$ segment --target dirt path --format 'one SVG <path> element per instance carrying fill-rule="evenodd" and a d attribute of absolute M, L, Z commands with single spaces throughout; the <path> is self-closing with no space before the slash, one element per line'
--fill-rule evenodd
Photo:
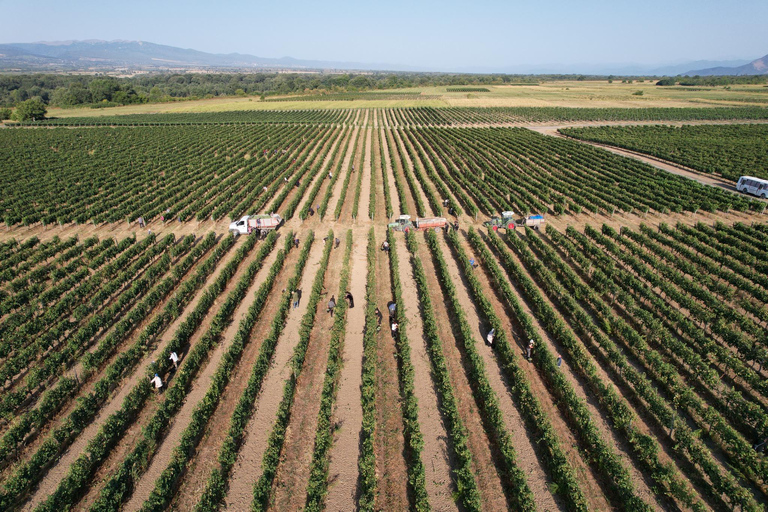
<path fill-rule="evenodd" d="M 231 417 L 250 378 L 252 369 L 260 354 L 262 342 L 269 334 L 272 328 L 272 321 L 285 295 L 281 291 L 285 289 L 289 278 L 293 275 L 298 251 L 292 250 L 274 284 L 273 291 L 269 296 L 250 336 L 251 341 L 245 348 L 237 367 L 233 370 L 230 381 L 220 399 L 215 412 L 210 420 L 202 441 L 197 447 L 195 456 L 189 465 L 180 487 L 176 493 L 175 510 L 192 510 L 201 496 L 212 470 L 218 467 L 218 454 L 228 433 Z"/>
<path fill-rule="evenodd" d="M 343 245 L 332 252 L 325 280 L 325 286 L 328 291 L 321 299 L 318 312 L 304 363 L 304 367 L 298 379 L 289 423 L 287 428 L 279 466 L 275 477 L 273 489 L 273 499 L 270 509 L 278 511 L 289 510 L 299 510 L 305 503 L 310 466 L 312 458 L 321 396 L 326 370 L 329 348 L 329 341 L 333 325 L 333 319 L 326 311 L 326 306 L 331 294 L 339 301 L 344 299 L 338 296 L 338 285 L 343 262 L 344 250 Z M 335 232 L 335 236 L 343 240 L 342 232 Z"/>
<path fill-rule="evenodd" d="M 393 337 L 389 333 L 385 317 L 377 337 L 376 386 L 376 418 L 375 449 L 376 471 L 379 478 L 376 506 L 377 510 L 405 510 L 409 507 L 408 494 L 408 474 L 405 458 L 405 442 L 403 432 L 404 428 L 398 372 L 397 353 Z M 376 270 L 377 288 L 376 293 L 377 305 L 382 314 L 386 316 L 386 305 L 391 299 L 391 281 L 389 269 L 389 256 L 380 249 L 377 253 Z M 385 230 L 381 229 L 376 242 L 385 238 Z"/>
<path fill-rule="evenodd" d="M 390 198 L 392 202 L 393 211 L 393 215 L 398 215 L 402 210 L 402 205 L 400 204 L 395 183 L 394 172 L 396 172 L 392 163 L 392 158 L 388 146 L 388 142 L 385 131 L 383 128 L 379 133 L 380 142 L 383 147 L 384 161 L 380 163 L 383 169 L 384 177 L 388 182 L 390 194 Z"/>
<path fill-rule="evenodd" d="M 173 450 L 179 442 L 184 431 L 190 423 L 194 411 L 198 403 L 203 399 L 209 388 L 213 377 L 217 370 L 221 359 L 227 351 L 239 328 L 239 324 L 255 300 L 255 293 L 268 276 L 270 269 L 277 257 L 278 247 L 275 247 L 265 259 L 262 266 L 253 280 L 245 296 L 234 312 L 231 322 L 223 332 L 220 341 L 210 355 L 208 360 L 204 367 L 200 370 L 185 400 L 184 404 L 175 416 L 170 427 L 142 477 L 136 482 L 133 494 L 122 510 L 132 512 L 138 511 L 149 496 L 158 478 L 171 460 Z M 295 258 L 296 251 L 291 251 L 284 264 L 290 266 Z M 252 262 L 244 260 L 242 268 L 245 269 Z M 231 284 L 236 284 L 238 280 L 232 279 Z M 281 274 L 286 274 L 284 268 Z M 279 240 L 277 246 L 282 245 Z"/>
<path fill-rule="evenodd" d="M 402 285 L 402 296 L 406 306 L 398 315 L 404 315 L 407 320 L 407 335 L 411 345 L 411 353 L 415 376 L 414 383 L 414 390 L 419 406 L 418 417 L 424 443 L 422 455 L 426 478 L 426 486 L 430 504 L 435 511 L 458 511 L 458 505 L 453 499 L 453 494 L 456 490 L 452 477 L 449 456 L 448 438 L 442 416 L 438 406 L 437 391 L 433 382 L 430 362 L 427 352 L 427 345 L 423 335 L 423 325 L 419 310 L 419 302 L 410 263 L 410 257 L 402 237 L 399 238 L 393 249 L 398 252 L 400 278 Z M 383 311 L 386 321 L 387 313 Z"/>
<path fill-rule="evenodd" d="M 502 510 L 508 506 L 503 488 L 500 474 L 493 456 L 494 448 L 487 435 L 462 362 L 463 354 L 461 344 L 455 337 L 455 324 L 446 306 L 448 299 L 442 291 L 437 278 L 437 273 L 431 254 L 422 236 L 419 236 L 419 258 L 424 266 L 443 352 L 459 414 L 468 434 L 468 446 L 472 455 L 472 468 L 485 510 Z M 443 243 L 442 250 L 444 254 L 447 248 Z"/>
<path fill-rule="evenodd" d="M 355 301 L 355 307 L 347 310 L 347 322 L 343 348 L 342 365 L 339 377 L 338 390 L 332 421 L 335 434 L 333 444 L 329 452 L 329 482 L 326 506 L 327 511 L 346 511 L 355 509 L 358 491 L 358 462 L 363 413 L 361 399 L 363 347 L 362 338 L 365 326 L 365 295 L 367 267 L 367 250 L 365 237 L 356 237 L 353 243 L 350 265 L 350 291 Z"/>
<path fill-rule="evenodd" d="M 354 220 L 355 224 L 361 221 L 368 222 L 370 219 L 368 210 L 370 205 L 370 194 L 372 183 L 372 128 L 366 128 L 365 147 L 362 169 L 359 171 L 363 173 L 361 185 L 361 189 L 357 219 Z"/>
<path fill-rule="evenodd" d="M 339 176 L 334 185 L 334 189 L 330 198 L 327 209 L 323 218 L 328 220 L 332 219 L 336 221 L 333 217 L 335 216 L 335 210 L 338 204 L 346 175 L 350 172 L 350 167 L 353 154 L 352 149 L 358 137 L 361 128 L 355 126 L 354 130 L 348 142 L 348 148 L 343 160 L 342 165 L 339 171 Z M 345 203 L 349 198 L 349 189 L 345 198 Z M 352 179 L 348 185 L 351 185 Z"/>
<path fill-rule="evenodd" d="M 295 347 L 299 340 L 299 328 L 307 307 L 307 303 L 312 284 L 318 271 L 323 251 L 323 242 L 319 239 L 314 242 L 299 286 L 304 295 L 298 308 L 290 310 L 285 327 L 277 343 L 271 367 L 265 378 L 259 395 L 254 406 L 255 410 L 245 431 L 244 439 L 232 472 L 229 484 L 229 491 L 226 498 L 226 508 L 233 511 L 248 510 L 253 499 L 253 486 L 262 474 L 261 465 L 263 456 L 267 443 L 283 393 L 283 384 L 290 374 L 289 363 Z M 325 308 L 325 302 L 321 301 L 319 308 Z"/>
<path fill-rule="evenodd" d="M 463 274 L 459 269 L 455 254 L 442 240 L 441 247 L 454 282 L 459 300 L 468 322 L 472 328 L 476 328 L 477 337 L 475 343 L 484 363 L 487 377 L 498 398 L 498 403 L 517 455 L 518 466 L 526 473 L 527 482 L 534 496 L 537 508 L 541 510 L 564 510 L 565 505 L 561 497 L 550 492 L 549 485 L 551 481 L 546 474 L 546 470 L 536 453 L 536 441 L 526 427 L 513 401 L 494 351 L 485 346 L 483 339 L 489 328 L 487 324 L 481 320 L 481 314 L 470 297 L 469 289 Z M 467 244 L 462 244 L 470 257 L 477 259 Z"/>
<path fill-rule="evenodd" d="M 215 270 L 208 278 L 205 283 L 196 293 L 183 312 L 164 332 L 157 341 L 156 348 L 139 363 L 131 376 L 125 380 L 112 397 L 101 409 L 91 424 L 84 429 L 69 448 L 62 455 L 57 462 L 48 472 L 40 484 L 37 491 L 28 503 L 28 510 L 33 509 L 57 488 L 61 481 L 67 474 L 71 465 L 81 454 L 87 445 L 97 434 L 106 420 L 120 409 L 126 396 L 145 378 L 145 369 L 150 362 L 156 360 L 166 346 L 172 339 L 176 331 L 194 309 L 208 286 L 214 282 L 228 263 L 236 254 L 238 247 L 242 242 L 238 242 L 233 246 L 217 265 Z M 124 439 L 138 434 L 139 429 L 136 421 Z M 190 349 L 199 338 L 200 334 L 196 333 L 190 341 Z M 110 462 L 113 458 L 112 454 L 103 466 L 108 467 Z"/>

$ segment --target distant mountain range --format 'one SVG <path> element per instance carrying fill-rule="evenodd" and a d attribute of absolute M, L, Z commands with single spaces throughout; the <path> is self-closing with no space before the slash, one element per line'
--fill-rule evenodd
<path fill-rule="evenodd" d="M 578 74 L 630 76 L 659 76 L 733 74 L 763 74 L 768 72 L 768 56 L 749 63 L 745 60 L 682 62 L 665 66 L 641 65 L 626 63 L 596 64 L 592 63 L 507 65 L 501 62 L 499 66 L 463 66 L 450 69 L 439 69 L 387 63 L 371 63 L 305 60 L 289 57 L 269 58 L 237 53 L 216 54 L 141 41 L 120 41 L 85 40 L 72 41 L 0 44 L 0 71 L 46 72 L 131 71 L 205 70 L 218 71 L 273 71 L 277 70 L 314 71 L 346 70 L 369 71 L 409 71 L 463 73 L 547 74 Z"/>
<path fill-rule="evenodd" d="M 732 67 L 723 67 L 721 66 L 689 71 L 684 74 L 691 76 L 699 75 L 700 76 L 727 75 L 768 75 L 768 55 L 743 65 Z"/>
<path fill-rule="evenodd" d="M 120 68 L 151 70 L 190 69 L 258 69 L 273 70 L 277 69 L 348 70 L 386 70 L 413 71 L 417 69 L 406 66 L 381 63 L 365 63 L 303 60 L 290 57 L 266 58 L 237 53 L 215 54 L 140 41 L 113 41 L 88 40 L 84 41 L 72 41 L 0 44 L 0 70 L 18 69 L 23 71 L 90 70 L 100 70 Z"/>

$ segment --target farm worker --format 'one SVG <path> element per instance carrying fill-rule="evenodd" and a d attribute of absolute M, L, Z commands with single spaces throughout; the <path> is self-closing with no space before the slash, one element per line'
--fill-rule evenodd
<path fill-rule="evenodd" d="M 486 337 L 487 342 L 489 346 L 492 346 L 493 344 L 494 339 L 495 335 L 495 328 L 492 328 L 488 333 Z"/>
<path fill-rule="evenodd" d="M 295 248 L 299 248 L 300 242 L 299 238 L 297 237 L 295 237 L 294 240 L 294 244 Z"/>
<path fill-rule="evenodd" d="M 163 214 L 161 217 L 161 221 L 164 222 L 165 217 Z"/>
<path fill-rule="evenodd" d="M 160 378 L 158 374 L 155 374 L 153 378 L 151 380 L 151 384 L 154 384 L 155 388 L 158 393 L 162 392 L 163 383 L 161 378 Z"/>
<path fill-rule="evenodd" d="M 355 168 L 353 163 L 351 169 L 354 173 Z"/>
<path fill-rule="evenodd" d="M 556 363 L 558 367 L 561 367 L 562 361 L 562 356 L 559 354 L 558 353 Z"/>
<path fill-rule="evenodd" d="M 287 177 L 284 177 L 284 181 L 287 185 L 288 181 Z"/>
<path fill-rule="evenodd" d="M 389 251 L 389 245 L 387 241 L 385 241 L 382 243 L 381 250 L 387 252 Z"/>
<path fill-rule="evenodd" d="M 394 301 L 393 301 L 388 304 L 389 316 L 393 318 L 395 317 L 396 307 L 396 305 Z"/>
<path fill-rule="evenodd" d="M 315 211 L 311 206 L 308 211 L 309 215 L 312 216 L 315 214 Z"/>
<path fill-rule="evenodd" d="M 379 332 L 380 331 L 381 323 L 383 319 L 383 315 L 378 307 L 376 307 L 374 313 L 376 317 L 377 323 L 377 332 Z"/>
<path fill-rule="evenodd" d="M 534 347 L 535 343 L 533 339 L 530 339 L 529 344 L 527 348 L 527 359 L 530 361 L 532 357 L 532 351 Z"/>
<path fill-rule="evenodd" d="M 268 190 L 266 186 L 264 186 L 263 189 L 264 192 L 267 192 Z"/>
<path fill-rule="evenodd" d="M 301 294 L 301 290 L 297 289 L 293 291 L 292 296 L 293 307 L 294 309 L 298 308 L 300 302 Z"/>
<path fill-rule="evenodd" d="M 332 172 L 329 172 L 328 174 L 328 178 L 331 179 L 332 179 L 333 175 Z"/>
<path fill-rule="evenodd" d="M 477 265 L 476 261 L 472 258 L 471 259 L 470 257 L 469 262 L 472 268 L 476 268 L 477 266 Z"/>
<path fill-rule="evenodd" d="M 333 317 L 334 312 L 334 308 L 336 307 L 335 295 L 334 297 L 333 294 L 328 304 L 328 313 L 329 311 L 331 317 Z"/>
<path fill-rule="evenodd" d="M 459 225 L 458 221 L 455 221 L 453 225 L 453 226 L 455 230 L 455 231 L 459 231 Z"/>
<path fill-rule="evenodd" d="M 178 364 L 179 358 L 176 352 L 174 351 L 172 351 L 169 357 L 169 360 L 171 360 L 173 364 L 175 369 L 178 369 Z"/>
<path fill-rule="evenodd" d="M 297 179 L 296 184 L 295 182 L 295 187 L 298 188 L 300 188 L 301 185 L 300 180 Z"/>
<path fill-rule="evenodd" d="M 335 248 L 338 248 L 340 244 L 340 240 L 339 238 L 335 238 Z"/>
<path fill-rule="evenodd" d="M 351 291 L 347 291 L 345 295 L 345 299 L 347 300 L 349 304 L 349 309 L 354 308 L 354 300 L 352 294 L 349 292 Z"/>
<path fill-rule="evenodd" d="M 393 338 L 394 338 L 397 333 L 398 325 L 397 323 L 393 321 L 391 324 L 391 334 Z"/>
<path fill-rule="evenodd" d="M 138 220 L 139 226 L 140 228 L 144 228 L 145 227 L 145 223 L 143 217 L 139 217 Z"/>

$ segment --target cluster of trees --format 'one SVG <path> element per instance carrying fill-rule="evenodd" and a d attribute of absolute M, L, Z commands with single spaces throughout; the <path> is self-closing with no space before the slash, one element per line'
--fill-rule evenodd
<path fill-rule="evenodd" d="M 83 105 L 110 105 L 166 101 L 233 95 L 263 95 L 301 93 L 315 91 L 351 92 L 366 90 L 391 89 L 420 86 L 477 85 L 531 82 L 538 83 L 539 77 L 515 75 L 481 75 L 426 73 L 367 73 L 363 74 L 347 73 L 340 74 L 324 73 L 311 74 L 275 73 L 228 74 L 185 73 L 181 74 L 145 74 L 124 78 L 83 75 L 56 75 L 50 74 L 8 75 L 0 76 L 0 107 L 12 107 L 32 98 L 38 98 L 46 104 L 64 107 Z"/>
<path fill-rule="evenodd" d="M 685 86 L 707 86 L 712 87 L 716 86 L 741 85 L 763 85 L 768 83 L 768 79 L 765 75 L 747 76 L 701 76 L 697 75 L 692 77 L 687 76 L 665 77 L 658 81 L 655 85 L 662 86 L 673 86 L 678 84 Z"/>

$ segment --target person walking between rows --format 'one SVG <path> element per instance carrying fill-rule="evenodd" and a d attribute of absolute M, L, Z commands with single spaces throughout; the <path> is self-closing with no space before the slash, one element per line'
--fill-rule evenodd
<path fill-rule="evenodd" d="M 531 362 L 532 356 L 532 351 L 535 345 L 534 339 L 530 339 L 529 344 L 527 348 L 527 360 Z"/>
<path fill-rule="evenodd" d="M 492 347 L 495 336 L 495 328 L 492 328 L 488 333 L 486 337 L 487 344 Z"/>
<path fill-rule="evenodd" d="M 340 240 L 339 238 L 335 238 L 335 247 L 333 248 L 338 248 L 340 244 Z"/>
<path fill-rule="evenodd" d="M 292 300 L 293 308 L 295 309 L 299 307 L 302 291 L 299 289 L 295 289 L 292 294 Z"/>
<path fill-rule="evenodd" d="M 175 351 L 172 351 L 169 357 L 169 360 L 173 363 L 175 371 L 176 370 L 178 370 L 178 365 L 179 357 Z"/>
<path fill-rule="evenodd" d="M 145 226 L 145 222 L 143 218 L 144 217 L 139 217 L 138 220 L 139 227 L 143 229 Z"/>
<path fill-rule="evenodd" d="M 392 320 L 391 327 L 391 334 L 393 338 L 395 338 L 399 326 L 398 326 L 397 322 L 393 321 Z"/>
<path fill-rule="evenodd" d="M 154 374 L 154 377 L 152 378 L 150 382 L 155 386 L 155 389 L 158 394 L 162 393 L 163 387 L 163 383 L 161 378 L 160 378 L 158 374 Z"/>
<path fill-rule="evenodd" d="M 379 332 L 381 328 L 381 324 L 383 319 L 383 315 L 378 307 L 376 307 L 374 313 L 376 317 L 377 325 L 377 332 Z"/>
<path fill-rule="evenodd" d="M 345 295 L 345 298 L 348 302 L 350 310 L 352 308 L 354 308 L 354 300 L 352 294 L 351 295 L 350 291 L 347 291 Z"/>
<path fill-rule="evenodd" d="M 335 296 L 332 295 L 332 296 L 328 303 L 328 313 L 329 311 L 331 318 L 334 314 L 334 310 L 336 306 Z"/>

